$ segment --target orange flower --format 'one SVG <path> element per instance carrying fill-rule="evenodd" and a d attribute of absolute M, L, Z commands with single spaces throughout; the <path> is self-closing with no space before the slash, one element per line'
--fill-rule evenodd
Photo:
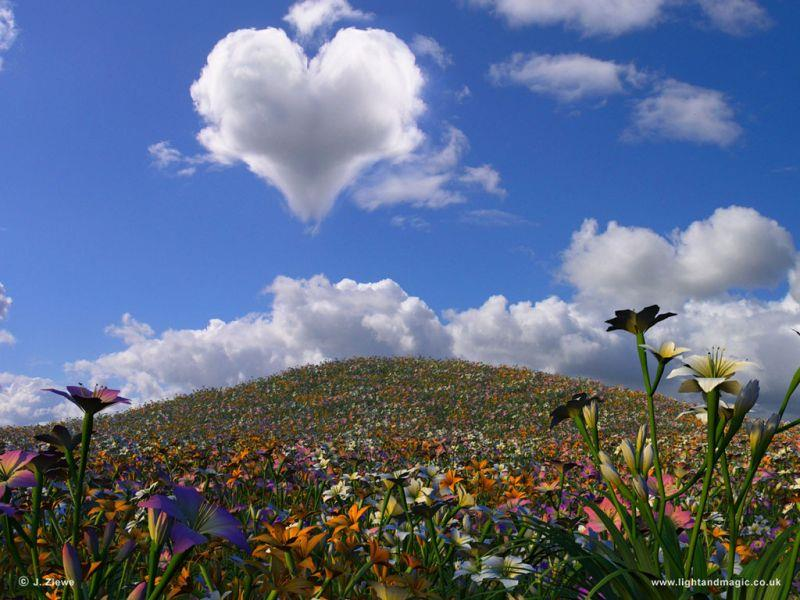
<path fill-rule="evenodd" d="M 333 536 L 337 535 L 339 532 L 348 530 L 356 532 L 360 531 L 359 519 L 371 508 L 367 506 L 360 508 L 355 502 L 350 508 L 347 513 L 336 516 L 328 520 L 326 524 L 333 529 Z"/>
<path fill-rule="evenodd" d="M 454 490 L 457 483 L 463 481 L 463 477 L 458 477 L 455 470 L 450 470 L 446 471 L 439 484 L 440 490 L 443 494 L 445 490 Z"/>

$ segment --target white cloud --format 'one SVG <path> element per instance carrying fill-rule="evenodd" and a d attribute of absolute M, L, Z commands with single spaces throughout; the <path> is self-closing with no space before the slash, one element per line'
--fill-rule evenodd
<path fill-rule="evenodd" d="M 171 142 L 165 140 L 150 145 L 148 149 L 153 165 L 162 170 L 174 169 L 176 174 L 180 176 L 190 176 L 195 174 L 198 166 L 205 163 L 213 162 L 212 158 L 206 155 L 187 156 L 172 146 Z"/>
<path fill-rule="evenodd" d="M 452 56 L 432 37 L 417 34 L 413 38 L 411 44 L 411 48 L 417 57 L 426 56 L 430 58 L 441 68 L 445 68 L 453 63 Z"/>
<path fill-rule="evenodd" d="M 771 20 L 764 9 L 754 0 L 691 0 L 687 2 L 668 0 L 469 0 L 472 5 L 487 8 L 513 26 L 537 25 L 541 26 L 562 25 L 588 35 L 615 36 L 656 25 L 667 17 L 674 16 L 667 9 L 699 6 L 712 26 L 732 35 L 741 35 L 768 28 L 771 24 Z"/>
<path fill-rule="evenodd" d="M 684 230 L 676 230 L 667 238 L 647 228 L 624 226 L 612 221 L 602 233 L 596 221 L 589 219 L 573 234 L 572 241 L 563 258 L 562 274 L 584 297 L 597 297 L 629 304 L 650 304 L 657 300 L 675 307 L 690 299 L 700 299 L 720 296 L 730 290 L 768 288 L 786 280 L 787 273 L 796 260 L 796 252 L 791 235 L 781 225 L 750 208 L 733 206 L 716 210 L 707 220 L 694 222 Z"/>
<path fill-rule="evenodd" d="M 497 196 L 504 197 L 507 193 L 505 189 L 501 187 L 501 177 L 498 171 L 488 164 L 486 164 L 476 167 L 465 167 L 464 172 L 460 177 L 460 181 L 469 184 L 477 184 L 486 192 Z"/>
<path fill-rule="evenodd" d="M 800 302 L 800 255 L 794 268 L 789 275 L 790 292 L 794 299 L 798 302 Z"/>
<path fill-rule="evenodd" d="M 197 136 L 216 161 L 227 165 L 242 160 L 252 172 L 283 192 L 291 211 L 304 221 L 320 221 L 331 209 L 338 194 L 357 179 L 366 168 L 382 160 L 395 161 L 407 158 L 424 137 L 416 122 L 426 107 L 421 96 L 424 80 L 414 56 L 406 44 L 390 32 L 379 30 L 342 29 L 309 60 L 301 46 L 291 41 L 282 30 L 272 28 L 261 30 L 239 30 L 228 35 L 214 47 L 200 76 L 190 89 L 197 110 L 207 125 Z"/>
<path fill-rule="evenodd" d="M 117 337 L 125 342 L 125 344 L 131 345 L 153 337 L 155 332 L 148 324 L 137 321 L 130 313 L 124 313 L 119 324 L 114 325 L 110 325 L 105 328 L 105 333 L 113 337 Z"/>
<path fill-rule="evenodd" d="M 16 39 L 18 32 L 11 4 L 6 0 L 0 0 L 0 53 L 7 51 L 12 46 Z M 3 66 L 3 59 L 0 55 L 0 70 Z"/>
<path fill-rule="evenodd" d="M 372 15 L 353 8 L 347 0 L 303 0 L 292 5 L 284 18 L 296 31 L 300 38 L 310 38 L 318 29 L 326 30 L 337 22 L 344 20 L 353 20 L 360 21 L 372 19 Z"/>
<path fill-rule="evenodd" d="M 684 83 L 672 79 L 668 79 L 660 83 L 652 95 L 638 102 L 634 108 L 632 125 L 624 135 L 628 140 L 647 139 L 665 139 L 723 146 L 728 146 L 740 137 L 742 130 L 735 120 L 734 111 L 721 92 Z"/>
<path fill-rule="evenodd" d="M 42 391 L 42 388 L 57 387 L 56 383 L 48 379 L 0 372 L 0 426 L 22 424 L 27 424 L 59 420 L 79 416 L 79 409 L 58 395 Z"/>
<path fill-rule="evenodd" d="M 369 210 L 374 210 L 380 207 L 402 204 L 410 204 L 418 207 L 439 208 L 452 204 L 461 203 L 466 200 L 465 196 L 452 185 L 457 178 L 457 169 L 464 154 L 468 148 L 468 140 L 462 131 L 452 126 L 446 130 L 443 147 L 436 149 L 427 149 L 396 165 L 389 165 L 378 169 L 364 180 L 354 191 L 353 198 L 360 207 Z"/>
<path fill-rule="evenodd" d="M 477 209 L 468 211 L 461 215 L 461 221 L 469 224 L 490 227 L 506 227 L 532 224 L 528 220 L 520 216 L 506 211 L 495 209 Z"/>
<path fill-rule="evenodd" d="M 90 374 L 94 380 L 122 380 L 126 392 L 150 398 L 198 387 L 231 384 L 301 364 L 357 355 L 407 355 L 448 356 L 450 342 L 434 312 L 418 298 L 410 296 L 392 280 L 364 284 L 346 279 L 334 284 L 321 275 L 307 280 L 296 280 L 284 277 L 277 278 L 267 290 L 274 295 L 271 313 L 254 314 L 228 322 L 212 319 L 203 330 L 170 330 L 153 339 L 137 341 L 123 351 L 105 355 L 94 361 L 78 361 L 70 366 L 70 371 Z"/>
<path fill-rule="evenodd" d="M 0 282 L 0 321 L 4 320 L 7 316 L 9 310 L 13 300 L 7 294 L 4 285 Z M 14 336 L 6 330 L 0 329 L 0 344 L 13 344 L 15 340 Z"/>
<path fill-rule="evenodd" d="M 757 2 L 753 0 L 699 0 L 700 7 L 714 26 L 727 33 L 734 35 L 745 35 L 771 27 L 772 21 L 763 7 Z"/>
<path fill-rule="evenodd" d="M 612 61 L 602 60 L 581 54 L 563 54 L 557 55 L 516 53 L 508 60 L 502 63 L 492 65 L 489 72 L 494 84 L 517 84 L 527 86 L 532 92 L 553 96 L 564 102 L 572 102 L 593 97 L 604 97 L 625 92 L 629 86 L 640 87 L 647 77 L 632 64 L 620 64 Z"/>
<path fill-rule="evenodd" d="M 563 258 L 563 270 L 575 289 L 571 300 L 554 296 L 537 301 L 512 302 L 498 294 L 477 307 L 436 314 L 421 298 L 411 295 L 391 279 L 365 284 L 346 279 L 335 284 L 321 275 L 306 279 L 277 278 L 267 290 L 273 296 L 271 310 L 228 321 L 213 319 L 202 329 L 168 330 L 152 338 L 149 329 L 129 337 L 126 349 L 69 365 L 68 372 L 98 382 L 121 383 L 126 393 L 146 400 L 205 386 L 228 385 L 302 364 L 361 355 L 418 355 L 440 357 L 455 356 L 483 362 L 525 365 L 535 369 L 593 377 L 613 383 L 637 385 L 638 369 L 632 337 L 626 334 L 607 333 L 605 321 L 616 308 L 637 308 L 656 302 L 680 315 L 657 326 L 647 338 L 656 343 L 670 338 L 701 353 L 713 344 L 725 346 L 730 354 L 755 360 L 762 368 L 741 377 L 756 376 L 762 381 L 762 409 L 775 408 L 789 378 L 800 363 L 800 341 L 792 329 L 800 329 L 800 302 L 790 294 L 770 301 L 742 294 L 748 290 L 786 281 L 787 272 L 797 264 L 798 253 L 784 227 L 749 208 L 732 207 L 718 210 L 707 219 L 696 221 L 666 237 L 650 230 L 611 223 L 603 231 L 589 220 L 575 235 Z M 33 392 L 45 383 L 4 373 L 0 378 L 0 407 L 10 411 L 6 422 L 30 421 L 57 415 L 55 407 Z M 114 328 L 110 332 L 145 329 L 130 317 Z M 796 402 L 788 414 L 800 415 Z"/>
<path fill-rule="evenodd" d="M 657 23 L 668 0 L 471 0 L 472 4 L 488 8 L 503 18 L 512 26 L 561 24 L 587 35 L 616 35 L 651 26 Z"/>

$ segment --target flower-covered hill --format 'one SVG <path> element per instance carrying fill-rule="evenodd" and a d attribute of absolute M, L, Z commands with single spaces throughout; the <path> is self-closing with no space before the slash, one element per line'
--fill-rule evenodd
<path fill-rule="evenodd" d="M 608 387 L 597 382 L 515 368 L 490 366 L 463 361 L 408 358 L 360 358 L 303 367 L 228 388 L 203 390 L 99 419 L 96 428 L 100 446 L 108 451 L 144 454 L 165 450 L 170 454 L 182 449 L 234 451 L 301 442 L 312 448 L 325 443 L 344 451 L 381 452 L 386 461 L 442 456 L 462 460 L 477 456 L 491 460 L 531 459 L 535 461 L 561 456 L 564 445 L 573 441 L 572 428 L 562 426 L 551 432 L 549 412 L 577 392 L 596 394 L 605 400 L 601 409 L 605 423 L 613 423 L 613 432 L 631 437 L 645 420 L 643 394 L 620 387 Z M 696 420 L 676 417 L 687 406 L 667 397 L 656 398 L 664 435 L 690 440 L 701 431 Z M 28 447 L 33 434 L 48 427 L 0 429 L 0 441 L 11 447 Z"/>
<path fill-rule="evenodd" d="M 690 532 L 702 530 L 703 569 L 710 575 L 733 573 L 749 577 L 763 564 L 779 564 L 786 582 L 793 579 L 797 542 L 782 553 L 767 554 L 767 548 L 786 548 L 800 511 L 800 445 L 796 436 L 777 434 L 756 470 L 749 473 L 751 434 L 733 435 L 726 454 L 724 486 L 748 486 L 740 505 L 744 519 L 731 549 L 724 511 L 733 505 L 718 493 L 709 496 L 702 521 L 692 515 L 698 503 L 705 427 L 676 399 L 654 396 L 665 497 L 663 517 L 672 539 L 669 554 L 646 548 L 635 555 L 624 549 L 660 525 L 625 512 L 636 499 L 628 487 L 638 483 L 648 511 L 660 486 L 647 458 L 646 397 L 640 392 L 562 376 L 451 360 L 363 358 L 300 368 L 229 388 L 204 390 L 116 414 L 86 414 L 82 423 L 0 429 L 0 591 L 26 598 L 28 577 L 72 581 L 76 598 L 213 598 L 230 591 L 233 598 L 399 598 L 510 598 L 582 598 L 597 585 L 607 598 L 654 597 L 650 581 L 662 578 L 660 560 L 669 559 L 669 573 L 682 573 L 683 553 L 690 554 Z M 113 390 L 73 387 L 62 393 L 81 405 L 127 401 Z M 649 574 L 644 579 L 618 580 L 615 574 L 623 566 Z M 585 407 L 551 429 L 551 410 L 564 417 L 577 406 Z M 595 435 L 591 452 L 575 432 Z M 686 590 L 677 588 L 656 597 L 679 599 Z"/>

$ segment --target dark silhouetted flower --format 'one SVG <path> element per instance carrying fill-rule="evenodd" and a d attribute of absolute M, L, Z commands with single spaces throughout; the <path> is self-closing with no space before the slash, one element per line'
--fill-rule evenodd
<path fill-rule="evenodd" d="M 590 405 L 593 401 L 602 402 L 602 399 L 595 397 L 590 397 L 585 393 L 575 394 L 566 404 L 557 407 L 550 413 L 551 419 L 550 428 L 552 429 L 562 421 L 575 416 L 582 414 L 583 408 Z"/>
<path fill-rule="evenodd" d="M 70 452 L 80 444 L 81 434 L 71 434 L 67 428 L 62 425 L 55 425 L 50 433 L 36 435 L 35 439 L 60 449 L 65 453 Z"/>
<path fill-rule="evenodd" d="M 61 395 L 76 405 L 85 412 L 90 414 L 94 414 L 116 404 L 130 404 L 130 400 L 119 396 L 119 390 L 115 390 L 97 385 L 92 391 L 82 386 L 67 386 L 67 391 L 64 391 L 51 388 L 44 389 L 43 391 L 49 391 Z"/>
<path fill-rule="evenodd" d="M 627 331 L 633 334 L 643 333 L 659 322 L 676 315 L 675 313 L 669 313 L 658 314 L 660 309 L 658 305 L 653 305 L 645 308 L 638 312 L 630 309 L 615 311 L 615 317 L 606 321 L 609 325 L 607 331 L 622 330 Z"/>
<path fill-rule="evenodd" d="M 195 489 L 177 485 L 173 491 L 175 500 L 162 495 L 157 495 L 139 504 L 140 507 L 160 510 L 174 519 L 170 532 L 174 553 L 182 553 L 194 546 L 207 543 L 207 536 L 215 536 L 225 539 L 245 551 L 249 550 L 246 539 L 241 530 L 240 522 L 223 508 L 208 503 Z"/>

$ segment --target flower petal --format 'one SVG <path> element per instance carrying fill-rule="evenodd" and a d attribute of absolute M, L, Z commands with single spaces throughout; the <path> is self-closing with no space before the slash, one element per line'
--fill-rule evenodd
<path fill-rule="evenodd" d="M 175 522 L 172 527 L 170 536 L 173 543 L 173 552 L 177 554 L 182 553 L 194 546 L 206 543 L 207 539 L 202 535 L 179 522 Z"/>

